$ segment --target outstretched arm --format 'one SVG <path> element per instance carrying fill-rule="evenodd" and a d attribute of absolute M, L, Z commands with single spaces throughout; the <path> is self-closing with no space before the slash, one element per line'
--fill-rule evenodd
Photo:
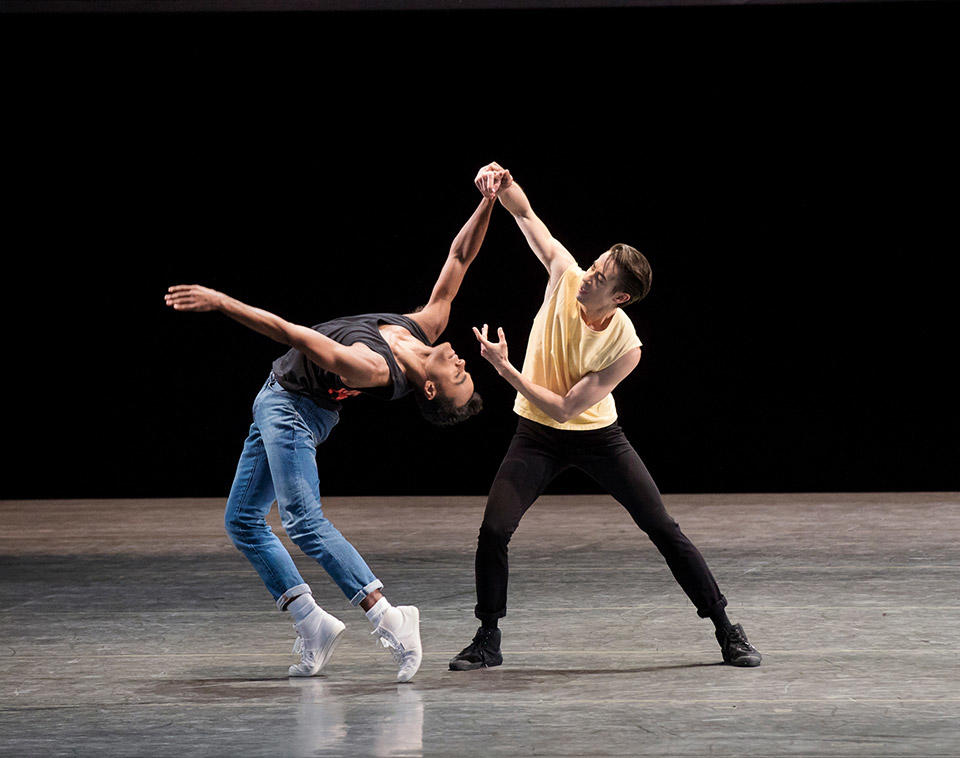
<path fill-rule="evenodd" d="M 270 312 L 250 306 L 223 293 L 200 285 L 174 285 L 169 288 L 165 298 L 166 304 L 175 310 L 199 312 L 216 310 L 249 328 L 278 342 L 298 349 L 316 364 L 341 376 L 348 385 L 358 387 L 375 386 L 389 381 L 389 371 L 382 357 L 361 345 L 353 346 L 344 346 L 309 328 L 289 322 Z"/>
<path fill-rule="evenodd" d="M 484 239 L 495 200 L 495 190 L 491 189 L 482 190 L 484 196 L 474 212 L 458 233 L 451 244 L 448 255 L 432 292 L 428 304 L 420 311 L 414 314 L 409 314 L 424 330 L 430 342 L 434 342 L 445 329 L 449 319 L 451 304 L 459 289 L 468 268 L 476 256 Z"/>
<path fill-rule="evenodd" d="M 498 328 L 499 342 L 493 343 L 487 339 L 487 324 L 482 330 L 472 329 L 481 345 L 481 356 L 490 362 L 501 376 L 528 400 L 552 418 L 561 423 L 577 416 L 598 402 L 615 388 L 639 363 L 641 350 L 638 346 L 630 351 L 602 371 L 586 374 L 564 396 L 533 383 L 521 374 L 508 360 L 508 350 L 503 329 Z"/>
<path fill-rule="evenodd" d="M 503 207 L 509 211 L 516 221 L 529 245 L 548 271 L 551 285 L 555 283 L 570 266 L 576 264 L 573 256 L 561 243 L 554 238 L 545 224 L 534 212 L 528 199 L 522 188 L 513 180 L 509 172 L 494 162 L 485 167 L 481 171 L 503 171 L 498 197 Z M 548 292 L 553 289 L 548 285 Z"/>

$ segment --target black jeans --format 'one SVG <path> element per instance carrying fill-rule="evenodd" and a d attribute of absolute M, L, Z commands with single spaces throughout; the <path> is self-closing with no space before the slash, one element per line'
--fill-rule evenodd
<path fill-rule="evenodd" d="M 508 578 L 508 544 L 523 515 L 547 486 L 561 471 L 572 466 L 582 469 L 625 507 L 635 522 L 648 536 L 664 557 L 674 576 L 702 617 L 708 617 L 726 606 L 727 602 L 702 556 L 666 511 L 658 489 L 643 463 L 617 424 L 595 430 L 581 431 L 559 430 L 521 418 L 518 428 L 491 487 L 479 535 L 475 566 L 478 603 L 474 614 L 481 620 L 491 621 L 505 616 Z"/>

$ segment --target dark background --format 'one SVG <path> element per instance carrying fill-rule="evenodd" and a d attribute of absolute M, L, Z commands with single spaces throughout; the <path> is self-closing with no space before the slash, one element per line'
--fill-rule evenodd
<path fill-rule="evenodd" d="M 650 298 L 628 310 L 644 343 L 642 364 L 615 392 L 622 425 L 665 492 L 960 490 L 955 360 L 957 244 L 954 3 L 810 6 L 218 15 L 4 15 L 0 21 L 3 101 L 5 440 L 1 498 L 226 495 L 249 421 L 251 403 L 281 347 L 217 314 L 178 314 L 163 307 L 168 284 L 199 281 L 304 324 L 368 310 L 406 311 L 425 301 L 450 241 L 480 199 L 471 178 L 490 159 L 511 168 L 541 217 L 583 264 L 618 240 L 644 250 L 655 272 Z M 318 458 L 324 494 L 483 494 L 515 427 L 511 389 L 478 357 L 470 325 L 503 325 L 518 366 L 546 278 L 509 215 L 498 207 L 484 247 L 459 296 L 447 336 L 467 359 L 487 410 L 454 430 L 435 430 L 420 420 L 413 402 L 351 401 Z M 589 479 L 568 473 L 553 492 L 592 491 Z"/>

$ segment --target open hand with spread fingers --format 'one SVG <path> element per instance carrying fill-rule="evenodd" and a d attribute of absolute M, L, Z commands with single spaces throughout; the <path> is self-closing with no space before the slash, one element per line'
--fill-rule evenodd
<path fill-rule="evenodd" d="M 502 375 L 504 370 L 510 366 L 508 358 L 508 347 L 503 329 L 498 327 L 499 342 L 491 342 L 488 338 L 488 325 L 484 324 L 481 331 L 473 326 L 473 331 L 481 345 L 480 355 L 484 358 Z"/>
<path fill-rule="evenodd" d="M 165 297 L 166 304 L 175 310 L 201 312 L 215 310 L 219 307 L 223 294 L 217 291 L 200 285 L 174 285 L 169 287 Z"/>

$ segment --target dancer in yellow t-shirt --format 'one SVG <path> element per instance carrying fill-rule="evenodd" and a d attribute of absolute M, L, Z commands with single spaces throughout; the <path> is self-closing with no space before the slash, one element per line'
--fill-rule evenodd
<path fill-rule="evenodd" d="M 519 426 L 491 487 L 479 535 L 476 559 L 477 615 L 482 624 L 471 644 L 449 662 L 453 671 L 501 665 L 499 618 L 506 615 L 508 571 L 507 546 L 523 515 L 555 476 L 571 465 L 583 469 L 622 504 L 663 555 L 669 568 L 702 617 L 712 619 L 724 661 L 736 666 L 757 666 L 762 655 L 749 643 L 741 625 L 729 622 L 725 610 L 727 602 L 702 556 L 665 510 L 657 486 L 619 426 L 612 391 L 639 363 L 642 345 L 622 307 L 642 299 L 650 289 L 651 269 L 645 257 L 629 245 L 617 244 L 599 256 L 586 271 L 579 268 L 572 255 L 550 233 L 533 211 L 523 191 L 500 165 L 493 163 L 481 169 L 477 178 L 478 188 L 497 182 L 499 202 L 513 215 L 531 248 L 548 270 L 549 279 L 543 303 L 533 323 L 521 372 L 510 363 L 503 329 L 497 342 L 489 340 L 487 324 L 475 332 L 482 354 L 518 392 L 513 410 L 520 416 Z"/>

